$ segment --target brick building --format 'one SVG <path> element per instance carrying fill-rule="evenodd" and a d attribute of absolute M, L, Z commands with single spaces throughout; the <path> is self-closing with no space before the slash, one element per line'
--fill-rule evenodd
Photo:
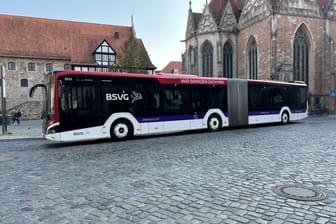
<path fill-rule="evenodd" d="M 16 16 L 6 15 L 0 15 L 0 63 L 4 68 L 6 74 L 7 106 L 8 111 L 18 109 L 24 112 L 24 117 L 29 118 L 38 118 L 41 116 L 43 96 L 42 91 L 36 94 L 33 98 L 29 98 L 29 88 L 38 83 L 43 83 L 47 73 L 54 70 L 66 70 L 107 71 L 109 65 L 118 64 L 118 56 L 121 52 L 124 43 L 134 31 L 134 26 L 121 26 L 76 22 L 46 19 Z M 152 74 L 155 68 L 147 54 L 148 67 L 144 68 Z M 139 46 L 145 50 L 144 45 L 141 39 L 137 39 Z"/>
<path fill-rule="evenodd" d="M 159 72 L 164 73 L 178 74 L 182 73 L 182 62 L 180 61 L 172 61 L 170 62 Z"/>
<path fill-rule="evenodd" d="M 186 49 L 183 55 L 183 73 L 196 74 L 203 76 L 283 80 L 290 81 L 295 80 L 307 82 L 309 89 L 310 108 L 314 109 L 317 101 L 321 101 L 323 110 L 336 112 L 336 97 L 329 97 L 330 90 L 336 89 L 335 64 L 336 12 L 336 1 L 330 0 L 212 0 L 206 3 L 202 13 L 196 13 L 192 11 L 191 0 L 186 32 L 185 43 Z"/>

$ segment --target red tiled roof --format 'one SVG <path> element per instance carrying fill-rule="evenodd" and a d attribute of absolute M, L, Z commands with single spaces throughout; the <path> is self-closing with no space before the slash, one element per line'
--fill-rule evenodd
<path fill-rule="evenodd" d="M 237 22 L 239 18 L 243 7 L 244 5 L 245 0 L 211 0 L 211 2 L 209 4 L 210 9 L 213 15 L 217 22 L 219 22 L 221 19 L 226 6 L 228 2 L 229 1 L 230 1 L 233 11 L 237 20 Z"/>
<path fill-rule="evenodd" d="M 160 72 L 163 73 L 174 73 L 174 70 L 177 69 L 178 71 L 178 73 L 182 73 L 182 62 L 178 61 L 172 61 Z"/>
<path fill-rule="evenodd" d="M 209 3 L 209 7 L 213 15 L 217 22 L 220 21 L 220 20 L 222 16 L 224 11 L 227 4 L 227 0 L 213 0 Z"/>
<path fill-rule="evenodd" d="M 27 17 L 7 15 L 0 15 L 0 56 L 17 57 L 44 58 L 68 60 L 73 64 L 93 64 L 94 61 L 93 54 L 97 48 L 105 39 L 117 53 L 121 51 L 124 41 L 128 39 L 132 32 L 132 27 L 78 22 L 67 21 Z M 155 68 L 148 56 L 148 60 L 149 67 Z M 119 39 L 114 38 L 115 33 L 119 33 Z M 140 46 L 144 48 L 142 41 L 138 39 Z"/>

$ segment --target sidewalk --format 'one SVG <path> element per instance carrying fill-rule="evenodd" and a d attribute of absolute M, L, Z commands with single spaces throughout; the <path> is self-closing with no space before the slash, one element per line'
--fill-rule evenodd
<path fill-rule="evenodd" d="M 2 131 L 2 127 L 0 124 L 0 141 L 2 140 L 13 139 L 17 139 L 38 138 L 43 138 L 42 129 L 42 120 L 22 120 L 19 126 L 17 123 L 13 124 L 7 125 L 7 134 L 3 135 Z"/>

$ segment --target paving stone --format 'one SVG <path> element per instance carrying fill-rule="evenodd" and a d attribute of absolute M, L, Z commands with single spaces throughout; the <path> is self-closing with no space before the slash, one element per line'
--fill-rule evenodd
<path fill-rule="evenodd" d="M 0 220 L 1 224 L 22 223 L 141 223 L 145 224 L 154 223 L 258 223 L 277 224 L 314 223 L 323 224 L 336 223 L 336 183 L 332 182 L 335 173 L 334 164 L 336 160 L 335 150 L 336 146 L 335 137 L 336 116 L 311 118 L 291 125 L 275 125 L 236 129 L 229 129 L 214 133 L 201 132 L 136 139 L 123 142 L 107 142 L 103 141 L 71 144 L 54 144 L 41 139 L 2 140 L 0 148 L 0 154 L 16 159 L 0 163 Z M 273 191 L 272 187 L 284 184 L 298 184 L 314 186 L 326 191 L 328 198 L 322 201 L 298 201 L 280 196 Z"/>

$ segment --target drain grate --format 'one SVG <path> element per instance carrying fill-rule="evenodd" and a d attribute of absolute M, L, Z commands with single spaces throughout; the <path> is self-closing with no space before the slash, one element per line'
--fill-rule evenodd
<path fill-rule="evenodd" d="M 283 185 L 272 187 L 272 190 L 279 195 L 287 198 L 296 200 L 305 201 L 318 201 L 323 200 L 327 197 L 326 193 L 325 193 L 319 189 L 314 187 L 309 187 L 304 185 L 298 184 L 292 184 L 288 185 Z"/>

